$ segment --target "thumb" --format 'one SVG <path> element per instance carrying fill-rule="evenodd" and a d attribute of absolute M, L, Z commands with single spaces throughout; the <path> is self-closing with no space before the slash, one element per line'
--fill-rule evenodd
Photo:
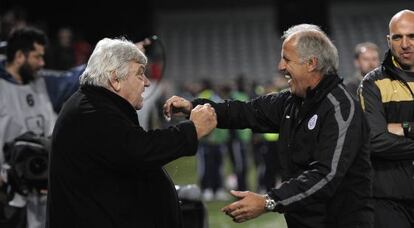
<path fill-rule="evenodd" d="M 246 191 L 239 191 L 231 190 L 230 193 L 234 196 L 238 198 L 242 198 L 246 197 L 248 192 Z"/>

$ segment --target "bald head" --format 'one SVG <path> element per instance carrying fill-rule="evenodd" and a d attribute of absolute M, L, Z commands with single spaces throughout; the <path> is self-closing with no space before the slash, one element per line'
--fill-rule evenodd
<path fill-rule="evenodd" d="M 412 23 L 414 20 L 414 11 L 408 10 L 407 9 L 405 10 L 400 11 L 392 17 L 389 24 L 389 29 L 391 33 L 391 28 L 397 24 L 399 24 L 409 22 L 411 21 Z"/>
<path fill-rule="evenodd" d="M 389 35 L 387 36 L 388 44 L 392 54 L 399 64 L 402 69 L 409 71 L 414 72 L 414 11 L 408 10 L 402 10 L 393 16 L 389 24 Z"/>

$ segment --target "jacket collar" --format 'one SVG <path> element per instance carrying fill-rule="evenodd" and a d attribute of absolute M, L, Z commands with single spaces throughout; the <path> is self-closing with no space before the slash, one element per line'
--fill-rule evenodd
<path fill-rule="evenodd" d="M 6 60 L 2 60 L 4 61 L 0 61 L 0 78 L 1 78 L 7 81 L 15 84 L 19 84 L 12 76 L 11 74 L 6 71 Z"/>
<path fill-rule="evenodd" d="M 400 76 L 406 74 L 406 72 L 401 68 L 399 64 L 395 59 L 392 54 L 390 50 L 388 50 L 383 61 L 382 65 L 383 69 L 391 79 L 399 80 L 403 80 L 404 79 Z"/>
<path fill-rule="evenodd" d="M 96 105 L 100 107 L 105 107 L 107 108 L 114 107 L 118 109 L 131 120 L 136 124 L 139 125 L 138 117 L 137 112 L 129 102 L 120 96 L 113 92 L 103 87 L 88 85 L 82 85 L 80 88 L 81 91 L 92 98 L 92 102 Z"/>
<path fill-rule="evenodd" d="M 343 78 L 342 80 L 337 74 L 327 74 L 329 75 L 324 75 L 322 79 L 315 88 L 311 89 L 308 89 L 306 97 L 302 101 L 298 115 L 299 119 L 303 119 L 307 113 L 309 113 L 313 110 L 317 108 L 320 102 L 325 98 L 327 94 L 331 92 L 333 88 L 335 88 L 338 84 L 342 82 Z"/>
<path fill-rule="evenodd" d="M 304 103 L 314 102 L 318 102 L 324 98 L 331 90 L 339 84 L 342 80 L 337 74 L 327 74 L 329 75 L 324 75 L 320 82 L 319 82 L 315 88 L 311 89 L 309 88 L 306 93 L 306 98 L 303 99 Z"/>

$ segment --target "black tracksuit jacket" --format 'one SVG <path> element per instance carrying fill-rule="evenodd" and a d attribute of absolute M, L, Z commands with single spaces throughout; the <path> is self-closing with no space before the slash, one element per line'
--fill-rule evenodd
<path fill-rule="evenodd" d="M 332 227 L 372 227 L 373 211 L 371 203 L 372 189 L 372 169 L 370 161 L 369 129 L 359 105 L 344 88 L 340 78 L 336 75 L 326 75 L 314 89 L 307 92 L 306 100 L 293 95 L 288 91 L 259 97 L 249 102 L 229 101 L 219 104 L 206 100 L 199 99 L 194 101 L 193 105 L 209 102 L 216 110 L 219 128 L 250 128 L 257 132 L 280 132 L 279 153 L 282 170 L 283 183 L 280 187 L 272 189 L 268 194 L 277 201 L 276 211 L 284 214 L 289 227 L 313 227 L 317 228 Z"/>
<path fill-rule="evenodd" d="M 403 136 L 399 136 L 388 132 L 387 124 L 390 123 L 414 122 L 414 98 L 407 86 L 409 85 L 412 91 L 414 91 L 414 73 L 404 72 L 393 64 L 391 53 L 387 53 L 386 57 L 381 66 L 364 77 L 360 91 L 360 101 L 371 129 L 372 156 L 372 162 L 374 169 L 374 175 L 373 190 L 374 198 L 381 199 L 395 200 L 413 205 L 414 201 L 414 168 L 413 164 L 414 156 L 414 140 Z"/>

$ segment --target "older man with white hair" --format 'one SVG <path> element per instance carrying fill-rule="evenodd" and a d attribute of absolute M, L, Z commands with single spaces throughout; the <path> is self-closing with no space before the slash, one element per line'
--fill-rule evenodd
<path fill-rule="evenodd" d="M 178 199 L 173 183 L 163 168 L 164 164 L 183 156 L 195 155 L 197 149 L 198 139 L 209 133 L 216 125 L 216 117 L 214 109 L 209 105 L 201 105 L 193 108 L 189 119 L 171 128 L 146 131 L 140 126 L 136 111 L 143 107 L 143 91 L 151 84 L 144 73 L 147 59 L 136 45 L 124 39 L 111 39 L 105 38 L 98 42 L 80 79 L 81 87 L 66 103 L 60 113 L 53 133 L 50 163 L 50 170 L 47 224 L 48 228 L 117 227 L 145 227 L 150 228 L 163 227 L 182 228 L 182 222 Z"/>

